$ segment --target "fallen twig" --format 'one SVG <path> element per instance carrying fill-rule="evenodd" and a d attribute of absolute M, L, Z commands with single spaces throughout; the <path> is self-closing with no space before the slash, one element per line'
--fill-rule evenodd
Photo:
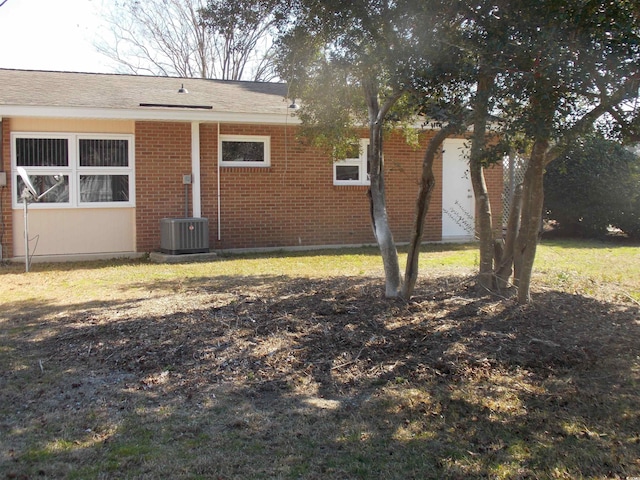
<path fill-rule="evenodd" d="M 635 299 L 630 295 L 627 293 L 623 291 L 621 293 L 630 300 L 634 303 L 640 306 L 640 301 L 639 301 Z"/>
<path fill-rule="evenodd" d="M 552 347 L 561 347 L 561 345 L 551 341 L 547 340 L 530 337 L 530 339 L 529 343 L 539 343 Z"/>
<path fill-rule="evenodd" d="M 331 367 L 331 370 L 333 370 L 341 368 L 347 366 L 356 362 L 359 358 L 365 347 L 363 346 L 360 350 L 356 356 L 356 357 L 349 361 L 342 364 Z"/>

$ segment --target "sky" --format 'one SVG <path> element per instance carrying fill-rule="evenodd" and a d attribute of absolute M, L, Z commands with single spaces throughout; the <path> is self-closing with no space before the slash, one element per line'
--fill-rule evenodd
<path fill-rule="evenodd" d="M 7 0 L 4 6 L 0 7 L 0 68 L 109 73 L 115 71 L 110 65 L 108 59 L 96 51 L 93 42 L 96 37 L 96 33 L 102 22 L 99 13 L 103 0 Z"/>

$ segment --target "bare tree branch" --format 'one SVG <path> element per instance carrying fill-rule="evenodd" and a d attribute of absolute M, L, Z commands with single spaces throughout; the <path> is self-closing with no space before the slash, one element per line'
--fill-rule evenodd
<path fill-rule="evenodd" d="M 98 51 L 109 58 L 127 73 L 241 80 L 246 79 L 263 80 L 267 77 L 273 78 L 270 58 L 271 38 L 273 27 L 273 17 L 268 9 L 262 8 L 255 24 L 249 24 L 242 19 L 224 17 L 227 25 L 244 21 L 243 25 L 250 25 L 244 29 L 233 28 L 222 31 L 212 27 L 212 19 L 206 14 L 213 5 L 217 8 L 239 8 L 230 0 L 125 0 L 111 4 L 103 14 L 108 27 L 95 44 Z M 263 3 L 262 0 L 246 0 L 255 3 Z"/>

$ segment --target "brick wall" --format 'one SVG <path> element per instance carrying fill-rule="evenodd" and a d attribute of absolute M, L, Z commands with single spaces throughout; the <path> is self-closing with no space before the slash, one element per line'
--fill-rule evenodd
<path fill-rule="evenodd" d="M 318 150 L 305 145 L 298 139 L 296 126 L 244 125 L 221 124 L 219 134 L 266 135 L 271 137 L 271 167 L 221 167 L 220 172 L 220 228 L 218 232 L 218 124 L 200 124 L 202 216 L 210 220 L 210 246 L 217 249 L 373 243 L 366 186 L 333 186 L 332 161 Z M 137 247 L 139 251 L 151 251 L 159 249 L 159 220 L 164 217 L 182 217 L 184 213 L 184 189 L 182 175 L 191 171 L 190 146 L 190 125 L 177 123 L 137 122 L 136 134 Z M 406 144 L 402 136 L 395 134 L 384 140 L 388 212 L 395 241 L 407 242 L 410 237 L 422 163 L 423 149 L 414 149 Z M 437 181 L 426 221 L 424 240 L 441 239 L 442 160 L 440 154 L 433 167 Z M 489 170 L 487 182 L 492 186 L 501 185 L 501 173 Z M 500 187 L 491 193 L 495 208 L 500 208 Z M 424 133 L 421 140 L 423 145 L 429 140 L 431 133 Z"/>
<path fill-rule="evenodd" d="M 136 214 L 136 247 L 139 252 L 159 250 L 160 244 L 160 219 L 166 217 L 183 217 L 185 206 L 183 175 L 191 173 L 191 127 L 189 123 L 167 122 L 136 122 L 135 136 Z"/>
<path fill-rule="evenodd" d="M 296 127 L 287 127 L 285 136 L 284 127 L 270 126 L 221 125 L 220 134 L 251 134 L 271 136 L 271 168 L 243 168 L 225 167 L 221 169 L 221 225 L 219 242 L 215 223 L 212 233 L 212 244 L 217 248 L 240 248 L 374 243 L 370 221 L 367 186 L 333 186 L 333 162 L 319 151 L 304 145 L 296 138 Z M 408 241 L 413 221 L 413 215 L 423 152 L 408 147 L 400 135 L 387 139 L 385 146 L 388 212 L 394 236 L 399 243 Z M 217 154 L 217 140 L 205 135 L 202 140 L 207 149 L 216 153 L 212 156 L 203 158 L 203 174 L 207 188 L 215 188 L 215 161 Z M 438 186 L 434 196 L 434 207 L 428 215 L 425 239 L 436 240 L 440 238 L 441 225 L 439 212 L 442 186 Z M 211 219 L 216 219 L 215 200 L 206 214 Z M 441 160 L 435 167 L 437 176 L 441 174 Z"/>
<path fill-rule="evenodd" d="M 271 136 L 271 168 L 247 168 L 225 167 L 221 168 L 221 218 L 220 241 L 215 242 L 216 248 L 235 248 L 367 243 L 374 242 L 369 221 L 366 186 L 333 187 L 332 161 L 315 149 L 305 146 L 297 140 L 295 127 L 284 127 L 266 126 L 221 125 L 220 134 L 246 134 L 267 135 Z M 214 166 L 213 158 L 205 160 L 208 165 Z"/>
<path fill-rule="evenodd" d="M 485 170 L 485 179 L 491 204 L 493 227 L 495 232 L 499 233 L 502 229 L 502 210 L 503 204 L 502 200 L 503 184 L 503 168 L 501 163 L 496 163 Z"/>
<path fill-rule="evenodd" d="M 4 118 L 0 124 L 2 132 L 0 140 L 0 156 L 1 160 L 0 165 L 0 170 L 6 173 L 7 187 L 0 187 L 0 200 L 2 208 L 0 221 L 2 222 L 0 229 L 2 254 L 2 258 L 11 258 L 13 255 L 13 225 L 12 218 L 11 159 L 10 136 L 11 122 L 9 118 Z"/>
<path fill-rule="evenodd" d="M 265 135 L 271 136 L 271 166 L 267 168 L 227 167 L 220 168 L 220 231 L 218 231 L 218 192 L 217 188 L 218 124 L 202 124 L 200 130 L 202 216 L 209 218 L 211 248 L 216 249 L 373 243 L 366 186 L 333 186 L 332 162 L 318 150 L 304 145 L 297 137 L 296 126 L 242 125 L 220 125 L 220 134 Z M 183 217 L 185 212 L 185 189 L 181 176 L 191 173 L 191 124 L 183 122 L 136 122 L 135 136 L 136 206 L 136 247 L 139 252 L 159 250 L 160 244 L 160 219 L 166 217 Z M 406 144 L 400 134 L 394 134 L 384 140 L 388 214 L 396 242 L 407 242 L 410 237 L 422 163 L 423 148 L 416 150 Z M 2 126 L 2 170 L 7 172 L 9 187 L 1 189 L 3 225 L 3 256 L 12 257 L 10 119 L 4 118 Z M 441 239 L 442 161 L 440 154 L 434 165 L 436 184 L 426 222 L 424 240 Z M 501 165 L 486 170 L 486 179 L 490 192 L 496 230 L 500 228 L 502 179 Z M 421 143 L 425 146 L 432 133 L 422 134 Z M 192 212 L 191 186 L 189 187 L 189 216 Z"/>
<path fill-rule="evenodd" d="M 386 183 L 388 210 L 392 231 L 396 242 L 408 242 L 413 228 L 414 214 L 421 176 L 424 151 L 429 140 L 433 135 L 432 131 L 421 134 L 420 143 L 423 148 L 415 149 L 407 144 L 402 135 L 396 134 L 385 140 L 384 149 Z M 428 241 L 437 241 L 441 239 L 442 231 L 441 211 L 442 207 L 442 157 L 440 152 L 436 158 L 433 166 L 433 170 L 436 182 L 425 221 L 425 226 L 423 240 Z"/>

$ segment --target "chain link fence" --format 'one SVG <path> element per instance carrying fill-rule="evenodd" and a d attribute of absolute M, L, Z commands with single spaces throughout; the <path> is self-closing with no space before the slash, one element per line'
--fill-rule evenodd
<path fill-rule="evenodd" d="M 503 189 L 502 200 L 503 204 L 502 215 L 502 222 L 503 228 L 506 227 L 511 209 L 515 187 L 523 181 L 527 165 L 527 158 L 514 153 L 503 158 Z"/>

